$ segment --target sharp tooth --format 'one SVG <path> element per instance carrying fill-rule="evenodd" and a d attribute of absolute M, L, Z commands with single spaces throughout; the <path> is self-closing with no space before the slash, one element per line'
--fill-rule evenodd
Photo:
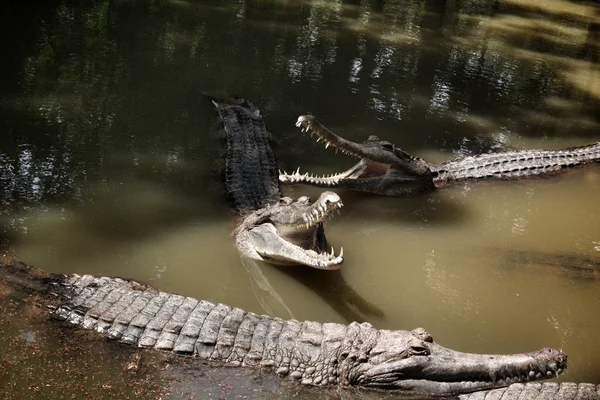
<path fill-rule="evenodd" d="M 328 141 L 325 145 L 326 150 L 329 146 L 330 144 Z"/>
<path fill-rule="evenodd" d="M 343 247 L 341 247 L 340 253 L 338 257 L 341 257 L 339 258 L 343 257 Z"/>
<path fill-rule="evenodd" d="M 333 257 L 335 253 L 334 250 L 333 245 L 331 248 L 331 256 Z"/>
<path fill-rule="evenodd" d="M 297 175 L 299 175 L 299 166 L 295 173 Z"/>

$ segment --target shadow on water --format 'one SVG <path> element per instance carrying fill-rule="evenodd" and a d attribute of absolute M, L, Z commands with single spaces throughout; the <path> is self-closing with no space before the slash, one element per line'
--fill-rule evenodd
<path fill-rule="evenodd" d="M 561 275 L 571 279 L 592 280 L 600 283 L 600 258 L 572 253 L 534 252 L 534 251 L 511 249 L 501 249 L 497 248 L 492 250 L 497 259 L 497 267 L 508 268 L 512 270 L 523 268 L 546 274 Z"/>
<path fill-rule="evenodd" d="M 285 294 L 277 288 L 277 283 L 270 279 L 271 274 L 264 269 L 275 269 L 280 272 L 291 277 L 296 281 L 301 283 L 317 295 L 339 314 L 345 321 L 350 322 L 354 321 L 363 322 L 373 317 L 384 317 L 384 311 L 364 298 L 352 287 L 345 280 L 340 270 L 334 271 L 320 271 L 316 269 L 301 267 L 277 267 L 244 257 L 240 257 L 241 262 L 249 276 L 255 296 L 265 313 L 285 318 L 296 318 L 291 307 L 286 304 Z"/>
<path fill-rule="evenodd" d="M 456 226 L 464 223 L 471 218 L 471 213 L 465 204 L 453 201 L 437 191 L 405 197 L 393 197 L 372 195 L 365 193 L 345 191 L 338 191 L 345 205 L 340 218 L 370 221 L 375 224 L 382 223 L 401 223 Z"/>

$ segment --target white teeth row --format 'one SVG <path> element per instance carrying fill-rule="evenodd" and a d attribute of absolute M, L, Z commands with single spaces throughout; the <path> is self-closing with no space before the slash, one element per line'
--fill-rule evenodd
<path fill-rule="evenodd" d="M 322 140 L 325 142 L 325 146 L 326 150 L 329 146 L 334 146 L 333 143 L 315 133 L 311 130 L 309 125 L 305 125 L 300 121 L 295 122 L 295 126 L 300 128 L 302 133 L 303 132 L 309 132 L 309 129 L 311 134 L 311 135 L 315 134 L 318 136 L 316 141 L 319 142 Z M 342 152 L 343 154 L 354 157 L 360 158 L 361 157 L 357 155 L 345 150 L 336 147 L 335 149 L 337 154 L 338 150 Z"/>
<path fill-rule="evenodd" d="M 333 174 L 328 176 L 324 175 L 323 176 L 313 175 L 308 173 L 300 174 L 299 167 L 293 174 L 289 174 L 284 171 L 279 171 L 279 180 L 283 182 L 298 182 L 300 183 L 305 182 L 332 185 L 338 184 L 340 180 L 346 178 L 341 174 Z"/>
<path fill-rule="evenodd" d="M 343 246 L 340 250 L 340 253 L 336 257 L 334 248 L 332 247 L 330 252 L 317 253 L 312 250 L 308 250 L 307 253 L 312 259 L 315 267 L 319 268 L 328 269 L 328 268 L 343 263 Z"/>
<path fill-rule="evenodd" d="M 495 382 L 498 385 L 509 384 L 514 383 L 531 381 L 559 376 L 559 374 L 563 372 L 563 368 L 559 368 L 556 370 L 549 370 L 544 373 L 538 371 L 530 370 L 527 375 L 508 377 L 500 379 Z"/>
<path fill-rule="evenodd" d="M 322 205 L 318 205 L 317 208 L 313 208 L 310 212 L 308 212 L 303 215 L 303 219 L 305 223 L 307 230 L 311 226 L 323 221 L 327 218 L 331 218 L 334 210 L 330 209 L 326 209 L 326 207 Z M 339 210 L 343 205 L 341 202 L 331 205 L 336 208 L 339 214 Z"/>

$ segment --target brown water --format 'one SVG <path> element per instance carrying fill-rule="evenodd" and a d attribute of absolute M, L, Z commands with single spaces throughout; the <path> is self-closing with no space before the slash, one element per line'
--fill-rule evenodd
<path fill-rule="evenodd" d="M 600 8 L 596 4 L 558 0 L 544 2 L 543 8 L 535 1 L 254 1 L 172 1 L 134 2 L 124 1 L 56 1 L 31 9 L 21 4 L 4 4 L 1 24 L 7 46 L 0 69 L 0 201 L 4 226 L 1 244 L 18 258 L 50 271 L 117 275 L 148 282 L 166 290 L 284 317 L 325 321 L 365 320 L 381 328 L 408 329 L 424 326 L 440 344 L 462 351 L 494 353 L 526 352 L 549 346 L 563 349 L 569 356 L 569 371 L 560 380 L 600 383 L 600 215 L 600 169 L 596 164 L 553 179 L 462 185 L 411 198 L 387 198 L 340 191 L 346 207 L 327 227 L 328 238 L 335 247 L 343 246 L 346 258 L 341 270 L 333 273 L 299 268 L 280 268 L 241 259 L 232 245 L 231 226 L 219 178 L 222 144 L 216 115 L 200 92 L 243 94 L 260 108 L 275 139 L 274 147 L 282 168 L 334 173 L 355 162 L 322 148 L 292 126 L 299 114 L 310 112 L 335 131 L 357 142 L 374 133 L 432 162 L 467 154 L 513 149 L 566 147 L 600 141 Z M 318 195 L 315 188 L 295 187 L 292 193 Z"/>

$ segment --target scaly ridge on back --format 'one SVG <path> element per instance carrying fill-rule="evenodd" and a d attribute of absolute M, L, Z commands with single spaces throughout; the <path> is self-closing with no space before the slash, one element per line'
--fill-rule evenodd
<path fill-rule="evenodd" d="M 438 185 L 467 180 L 490 179 L 516 179 L 555 174 L 564 169 L 582 165 L 600 160 L 600 143 L 594 143 L 589 145 L 556 150 L 526 150 L 476 155 L 463 157 L 437 164 L 429 164 L 433 174 L 434 182 Z"/>
<path fill-rule="evenodd" d="M 558 376 L 566 367 L 567 356 L 559 351 L 547 348 L 535 352 L 509 355 L 490 355 L 463 353 L 439 346 L 422 327 L 411 331 L 375 329 L 370 323 L 352 323 L 348 325 L 307 321 L 287 320 L 251 313 L 238 308 L 160 291 L 151 287 L 123 279 L 72 275 L 63 275 L 58 282 L 49 283 L 47 304 L 54 318 L 85 329 L 93 330 L 114 340 L 141 347 L 189 355 L 226 365 L 265 368 L 281 376 L 306 385 L 334 385 L 407 391 L 418 393 L 454 394 L 467 393 Z"/>
<path fill-rule="evenodd" d="M 255 210 L 278 201 L 281 196 L 278 182 L 276 160 L 269 143 L 270 137 L 258 108 L 246 100 L 240 99 L 239 104 L 219 103 L 213 101 L 223 122 L 226 135 L 227 148 L 225 158 L 225 182 L 227 191 L 233 201 L 236 208 L 243 212 Z"/>
<path fill-rule="evenodd" d="M 374 388 L 425 395 L 458 395 L 464 400 L 511 398 L 534 400 L 551 400 L 600 399 L 600 386 L 586 383 L 537 383 L 532 381 L 547 379 L 561 374 L 567 366 L 567 356 L 560 351 L 546 348 L 534 352 L 508 355 L 491 355 L 463 353 L 439 346 L 425 329 L 418 328 L 411 331 L 377 329 L 368 323 L 339 324 L 308 321 L 286 320 L 247 312 L 239 308 L 164 292 L 143 284 L 119 278 L 49 274 L 21 263 L 4 264 L 0 260 L 0 279 L 10 300 L 49 310 L 53 318 L 66 324 L 91 331 L 126 344 L 194 357 L 210 362 L 217 362 L 213 366 L 238 366 L 262 369 L 301 384 L 318 386 L 333 385 L 357 388 Z M 79 340 L 86 340 L 86 335 L 80 335 Z"/>

